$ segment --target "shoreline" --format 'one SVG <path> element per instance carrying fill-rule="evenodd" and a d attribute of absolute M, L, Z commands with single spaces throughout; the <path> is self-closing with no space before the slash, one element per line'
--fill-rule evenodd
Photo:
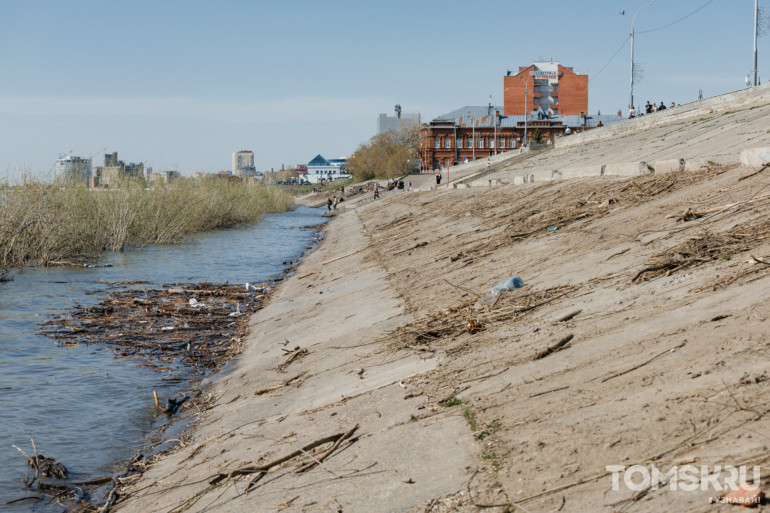
<path fill-rule="evenodd" d="M 327 234 L 320 246 L 300 263 L 295 274 L 283 282 L 268 305 L 251 317 L 251 336 L 229 375 L 215 381 L 211 389 L 217 403 L 199 418 L 186 445 L 158 459 L 131 489 L 129 498 L 116 506 L 119 511 L 169 511 L 179 505 L 194 511 L 213 501 L 229 509 L 263 504 L 267 509 L 292 499 L 291 491 L 283 491 L 278 477 L 242 496 L 247 480 L 233 480 L 209 489 L 206 478 L 260 459 L 270 460 L 289 448 L 357 428 L 354 436 L 341 444 L 342 459 L 354 466 L 332 469 L 342 463 L 336 458 L 327 460 L 322 467 L 300 474 L 283 474 L 293 486 L 303 486 L 329 474 L 338 476 L 318 486 L 316 503 L 330 503 L 328 494 L 341 487 L 349 487 L 344 502 L 355 510 L 382 511 L 403 510 L 455 491 L 467 480 L 465 466 L 470 438 L 463 419 L 455 416 L 410 423 L 414 403 L 403 399 L 413 387 L 408 380 L 435 370 L 437 362 L 403 351 L 396 354 L 371 352 L 383 331 L 392 330 L 410 318 L 387 283 L 385 273 L 374 263 L 365 261 L 363 249 L 369 244 L 354 213 L 349 213 L 326 225 Z M 413 465 L 420 461 L 432 461 L 438 468 L 429 476 Z M 456 450 L 437 453 L 426 440 L 441 441 Z M 399 506 L 394 503 L 394 490 L 398 488 Z"/>
<path fill-rule="evenodd" d="M 704 467 L 770 464 L 770 453 L 758 433 L 768 430 L 770 320 L 766 306 L 770 298 L 770 206 L 767 174 L 743 161 L 742 154 L 768 150 L 746 147 L 746 132 L 754 145 L 770 144 L 763 122 L 770 104 L 734 110 L 692 112 L 694 119 L 673 131 L 666 123 L 627 134 L 553 149 L 524 162 L 503 163 L 483 180 L 427 191 L 404 192 L 348 204 L 327 227 L 327 238 L 280 288 L 270 305 L 251 318 L 252 333 L 230 376 L 212 384 L 216 405 L 201 417 L 185 445 L 159 459 L 132 488 L 134 495 L 117 509 L 122 512 L 338 511 L 477 512 L 615 511 L 630 506 L 643 513 L 680 509 L 695 512 L 729 507 L 708 503 L 721 490 L 705 487 L 695 490 L 614 488 L 608 466 L 658 465 L 662 471 L 683 463 Z M 525 285 L 479 303 L 495 284 L 518 276 Z"/>

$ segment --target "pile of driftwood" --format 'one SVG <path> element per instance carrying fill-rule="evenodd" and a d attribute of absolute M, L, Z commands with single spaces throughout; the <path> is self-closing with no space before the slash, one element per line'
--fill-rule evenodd
<path fill-rule="evenodd" d="M 103 296 L 96 305 L 76 307 L 73 312 L 58 316 L 43 323 L 40 332 L 64 345 L 93 344 L 107 344 L 113 347 L 117 357 L 137 359 L 145 362 L 145 366 L 186 376 L 171 379 L 182 380 L 212 370 L 241 349 L 241 343 L 248 331 L 248 316 L 261 307 L 270 287 L 266 285 L 257 286 L 202 283 L 165 285 L 155 289 L 146 289 L 141 282 L 110 284 L 109 290 L 97 292 Z M 142 460 L 136 458 L 124 474 L 74 483 L 69 477 L 66 467 L 52 459 L 38 455 L 36 450 L 33 458 L 24 453 L 35 473 L 34 477 L 25 481 L 25 488 L 36 495 L 15 499 L 13 503 L 45 500 L 64 506 L 68 512 L 106 512 L 118 498 L 120 486 L 141 471 Z M 161 407 L 156 396 L 156 405 L 171 416 L 191 397 L 186 396 L 169 399 L 165 408 Z"/>
<path fill-rule="evenodd" d="M 100 478 L 83 481 L 76 481 L 70 480 L 70 473 L 64 465 L 54 459 L 38 454 L 34 439 L 30 439 L 33 450 L 33 456 L 28 455 L 24 450 L 17 446 L 13 446 L 25 456 L 28 464 L 34 471 L 34 475 L 23 480 L 26 489 L 37 494 L 15 499 L 2 503 L 7 506 L 30 502 L 44 501 L 48 504 L 54 504 L 64 506 L 67 513 L 94 513 L 105 511 L 107 506 L 99 506 L 96 502 L 112 503 L 113 491 L 105 492 L 104 501 L 94 501 L 93 495 L 98 490 L 104 490 L 106 485 L 116 482 L 121 476 Z"/>
<path fill-rule="evenodd" d="M 506 323 L 513 322 L 542 306 L 564 297 L 577 290 L 576 286 L 566 285 L 542 290 L 529 290 L 521 289 L 503 292 L 488 301 L 466 301 L 420 318 L 399 327 L 387 337 L 392 350 L 425 345 L 444 339 L 451 339 L 466 333 L 473 334 Z"/>
<path fill-rule="evenodd" d="M 613 180 L 599 185 L 591 182 L 581 182 L 571 183 L 567 186 L 561 186 L 556 181 L 531 191 L 519 198 L 505 200 L 508 206 L 502 207 L 492 215 L 485 214 L 488 208 L 488 196 L 470 200 L 448 208 L 451 216 L 464 217 L 468 212 L 483 220 L 477 232 L 493 232 L 463 249 L 463 254 L 452 257 L 452 261 L 465 257 L 482 256 L 502 247 L 507 247 L 517 241 L 537 236 L 544 236 L 577 223 L 600 218 L 622 208 L 628 208 L 647 202 L 652 198 L 668 194 L 708 179 L 714 175 L 723 173 L 729 168 L 715 166 L 704 171 L 661 175 L 650 174 L 626 180 Z"/>
<path fill-rule="evenodd" d="M 42 325 L 41 333 L 66 345 L 103 343 L 113 346 L 118 357 L 128 357 L 143 360 L 149 366 L 171 372 L 181 366 L 201 372 L 210 370 L 239 350 L 241 342 L 246 333 L 248 316 L 259 308 L 268 288 L 261 286 L 198 283 L 189 285 L 165 285 L 157 289 L 130 289 L 107 293 L 97 305 L 76 308 L 74 312 L 49 320 Z"/>
<path fill-rule="evenodd" d="M 657 255 L 642 269 L 632 278 L 632 282 L 639 283 L 664 275 L 668 276 L 676 272 L 697 267 L 705 263 L 721 259 L 726 260 L 732 259 L 735 254 L 751 250 L 766 240 L 770 238 L 770 220 L 760 217 L 752 221 L 738 225 L 722 233 L 711 232 L 707 230 L 664 252 Z M 752 257 L 756 263 L 767 264 L 761 259 Z M 690 220 L 683 215 L 684 221 Z M 684 214 L 691 214 L 690 209 Z"/>

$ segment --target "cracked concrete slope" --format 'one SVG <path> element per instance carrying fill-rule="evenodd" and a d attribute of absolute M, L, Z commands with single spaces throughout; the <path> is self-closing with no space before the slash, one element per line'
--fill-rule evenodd
<path fill-rule="evenodd" d="M 245 349 L 229 374 L 215 381 L 211 389 L 214 407 L 198 415 L 191 437 L 180 448 L 158 459 L 132 488 L 133 495 L 118 508 L 123 512 L 211 511 L 216 512 L 255 511 L 403 511 L 461 489 L 469 476 L 465 467 L 472 458 L 472 438 L 462 415 L 427 415 L 416 419 L 417 404 L 409 395 L 410 383 L 437 366 L 436 358 L 423 358 L 410 352 L 385 352 L 377 338 L 410 319 L 375 262 L 367 261 L 367 242 L 355 212 L 348 212 L 329 225 L 325 242 L 296 269 L 296 274 L 282 284 L 268 306 L 252 317 L 252 331 Z M 244 493 L 254 473 L 226 480 L 216 486 L 209 486 L 210 476 L 250 464 L 258 465 L 277 459 L 321 438 L 347 431 L 358 424 L 358 430 L 327 459 L 307 473 L 295 473 L 298 464 L 311 460 L 306 454 L 271 469 L 250 493 Z"/>

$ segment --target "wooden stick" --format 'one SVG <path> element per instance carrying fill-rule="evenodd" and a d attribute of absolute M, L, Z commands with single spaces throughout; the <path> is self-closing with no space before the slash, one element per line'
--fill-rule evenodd
<path fill-rule="evenodd" d="M 158 396 L 156 390 L 153 390 L 153 393 L 155 405 L 156 408 L 160 408 L 159 403 Z"/>
<path fill-rule="evenodd" d="M 335 442 L 342 437 L 353 433 L 359 426 L 355 425 L 351 430 L 322 438 L 308 444 L 303 447 L 284 456 L 262 465 L 248 465 L 237 468 L 231 471 L 216 474 L 208 481 L 212 485 L 233 477 L 257 473 L 265 473 L 273 467 L 281 464 L 307 452 L 317 447 L 330 442 Z"/>
<path fill-rule="evenodd" d="M 529 397 L 532 398 L 543 395 L 562 390 L 568 389 L 570 387 L 568 386 L 562 386 L 564 387 L 560 387 L 553 389 L 549 390 L 540 392 L 534 394 L 530 394 Z"/>
<path fill-rule="evenodd" d="M 661 356 L 672 352 L 679 348 L 683 347 L 686 343 L 686 341 L 676 346 L 666 350 L 654 356 L 648 360 L 640 364 L 623 371 L 618 372 L 606 377 L 602 379 L 602 382 L 605 382 L 616 377 L 623 375 L 638 369 L 650 363 Z"/>
<path fill-rule="evenodd" d="M 532 360 L 538 360 L 544 358 L 549 355 L 560 350 L 565 349 L 568 342 L 573 339 L 574 335 L 570 334 L 563 338 L 553 345 L 541 351 L 534 356 Z"/>
<path fill-rule="evenodd" d="M 748 175 L 742 177 L 738 179 L 739 182 L 746 179 L 754 176 L 764 171 L 768 166 L 767 164 L 765 165 L 757 171 Z"/>
<path fill-rule="evenodd" d="M 582 309 L 579 309 L 575 311 L 563 316 L 556 320 L 556 322 L 564 322 L 570 320 L 582 312 Z"/>

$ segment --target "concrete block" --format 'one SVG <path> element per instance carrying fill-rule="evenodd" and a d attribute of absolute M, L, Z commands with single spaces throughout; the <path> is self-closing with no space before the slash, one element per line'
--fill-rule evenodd
<path fill-rule="evenodd" d="M 553 170 L 552 173 L 551 180 L 553 181 L 557 181 L 561 179 L 562 177 L 561 172 L 560 174 L 559 170 Z"/>
<path fill-rule="evenodd" d="M 650 164 L 653 168 L 655 174 L 665 174 L 684 171 L 686 163 L 685 164 L 685 159 L 681 158 L 679 159 L 663 160 L 655 161 Z"/>
<path fill-rule="evenodd" d="M 646 162 L 634 162 L 630 163 L 624 163 L 606 164 L 604 174 L 614 176 L 637 176 L 651 173 Z"/>
<path fill-rule="evenodd" d="M 525 183 L 526 183 L 526 177 L 524 176 L 514 176 L 513 179 L 513 184 L 516 185 L 521 185 Z"/>
<path fill-rule="evenodd" d="M 688 172 L 692 172 L 704 170 L 709 167 L 708 161 L 704 159 L 689 159 L 685 161 L 684 171 Z"/>
<path fill-rule="evenodd" d="M 604 165 L 596 165 L 594 166 L 584 166 L 564 169 L 560 171 L 562 179 L 588 177 L 601 176 L 604 174 Z"/>
<path fill-rule="evenodd" d="M 751 169 L 758 170 L 770 165 L 770 148 L 764 147 L 759 148 L 743 149 L 740 154 L 740 163 L 744 166 Z"/>

